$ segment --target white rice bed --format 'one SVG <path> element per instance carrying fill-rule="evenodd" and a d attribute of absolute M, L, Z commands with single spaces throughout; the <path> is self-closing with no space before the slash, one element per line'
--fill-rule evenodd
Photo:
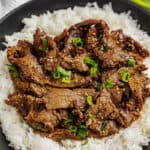
<path fill-rule="evenodd" d="M 150 110 L 150 100 L 147 99 L 143 109 L 141 113 L 141 118 L 139 119 L 126 129 L 120 130 L 121 131 L 117 134 L 104 138 L 100 140 L 92 138 L 88 138 L 88 142 L 86 145 L 82 145 L 80 141 L 68 140 L 64 140 L 62 145 L 48 138 L 44 138 L 33 132 L 32 128 L 29 127 L 26 123 L 21 121 L 20 117 L 15 108 L 12 107 L 5 104 L 5 100 L 9 94 L 13 92 L 13 85 L 9 75 L 8 69 L 6 65 L 8 62 L 5 50 L 0 52 L 0 118 L 1 126 L 6 137 L 10 143 L 9 145 L 16 150 L 80 150 L 142 150 L 142 145 L 147 145 L 150 140 L 150 116 L 149 118 Z M 15 33 L 10 36 L 6 36 L 6 45 L 8 46 L 15 45 L 18 40 L 25 39 L 33 43 L 33 35 L 37 27 L 39 27 L 47 33 L 52 36 L 58 35 L 64 29 L 69 27 L 73 24 L 89 18 L 104 19 L 108 24 L 112 30 L 121 28 L 128 35 L 139 41 L 146 48 L 150 50 L 150 37 L 144 32 L 140 28 L 136 20 L 133 20 L 129 13 L 124 13 L 118 14 L 113 11 L 111 5 L 106 5 L 102 8 L 99 8 L 97 4 L 93 3 L 94 4 L 89 4 L 85 7 L 77 7 L 59 10 L 53 12 L 48 12 L 39 16 L 31 16 L 31 18 L 26 18 L 22 21 L 25 25 L 23 29 L 19 32 Z M 150 58 L 144 61 L 149 68 L 146 72 L 150 78 Z"/>

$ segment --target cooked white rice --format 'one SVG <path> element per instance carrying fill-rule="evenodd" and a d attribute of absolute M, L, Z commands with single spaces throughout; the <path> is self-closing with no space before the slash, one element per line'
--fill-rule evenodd
<path fill-rule="evenodd" d="M 5 104 L 5 100 L 9 94 L 13 92 L 13 85 L 6 65 L 8 62 L 6 54 L 6 51 L 1 51 L 0 54 L 0 118 L 1 126 L 6 137 L 10 143 L 9 145 L 13 147 L 16 150 L 80 150 L 142 150 L 142 145 L 147 145 L 150 140 L 150 116 L 149 118 L 150 110 L 150 100 L 147 99 L 142 112 L 142 117 L 131 125 L 129 128 L 121 130 L 119 133 L 102 139 L 100 140 L 92 138 L 88 139 L 88 143 L 83 146 L 80 141 L 67 140 L 63 141 L 62 146 L 50 139 L 41 137 L 37 134 L 33 132 L 32 128 L 29 127 L 26 123 L 21 121 L 20 117 L 15 108 L 12 107 Z M 97 4 L 93 3 L 94 4 L 89 4 L 85 7 L 77 7 L 54 11 L 53 13 L 48 11 L 48 12 L 39 16 L 32 15 L 31 18 L 26 18 L 22 21 L 25 25 L 23 29 L 19 32 L 15 33 L 10 36 L 6 36 L 6 45 L 8 46 L 16 44 L 18 40 L 23 39 L 33 42 L 33 34 L 36 28 L 39 27 L 47 33 L 52 36 L 56 35 L 63 31 L 64 28 L 68 28 L 73 24 L 89 18 L 104 19 L 108 24 L 112 30 L 121 28 L 126 34 L 131 36 L 135 39 L 139 41 L 146 48 L 150 50 L 150 37 L 144 32 L 140 28 L 136 21 L 132 19 L 129 12 L 125 13 L 118 14 L 113 11 L 111 5 L 106 5 L 102 8 L 99 8 Z M 150 59 L 147 59 L 145 62 L 149 68 L 149 71 L 145 72 L 150 76 Z"/>

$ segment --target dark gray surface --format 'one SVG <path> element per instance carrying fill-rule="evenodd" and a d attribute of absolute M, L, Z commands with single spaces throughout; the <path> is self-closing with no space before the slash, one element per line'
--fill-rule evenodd
<path fill-rule="evenodd" d="M 95 0 L 32 0 L 32 1 L 16 9 L 0 20 L 0 49 L 4 48 L 4 45 L 3 47 L 2 42 L 4 42 L 4 35 L 8 34 L 12 34 L 13 32 L 18 31 L 23 27 L 23 24 L 21 24 L 21 20 L 25 17 L 27 17 L 31 15 L 32 14 L 38 15 L 44 12 L 46 12 L 46 10 L 56 10 L 62 8 L 73 7 L 74 5 L 78 5 L 83 6 L 88 2 L 92 2 L 97 0 Z M 132 11 L 131 16 L 132 14 L 133 18 L 137 19 L 139 24 L 140 24 L 142 29 L 148 33 L 150 34 L 150 13 L 147 12 L 143 9 L 125 0 L 98 0 L 97 1 L 99 5 L 100 6 L 111 1 L 112 3 L 113 9 L 118 12 L 126 11 L 130 10 Z M 8 147 L 8 143 L 5 139 L 5 138 L 0 131 L 0 150 L 12 150 L 12 149 Z M 142 149 L 146 150 L 150 150 L 150 146 L 149 147 L 145 147 Z"/>

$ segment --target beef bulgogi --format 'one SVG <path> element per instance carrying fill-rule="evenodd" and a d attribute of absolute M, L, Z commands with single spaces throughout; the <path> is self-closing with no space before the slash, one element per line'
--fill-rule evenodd
<path fill-rule="evenodd" d="M 89 19 L 74 25 L 69 28 L 64 30 L 61 34 L 53 38 L 49 36 L 38 28 L 34 35 L 34 42 L 32 44 L 27 41 L 18 41 L 17 46 L 8 47 L 7 52 L 7 56 L 10 63 L 8 66 L 15 88 L 14 93 L 10 95 L 6 101 L 6 103 L 15 107 L 23 119 L 37 132 L 43 136 L 45 136 L 57 141 L 68 138 L 80 140 L 89 137 L 100 138 L 117 133 L 121 128 L 125 128 L 131 125 L 133 121 L 137 120 L 140 116 L 140 112 L 144 104 L 146 97 L 150 96 L 150 90 L 147 86 L 150 79 L 142 72 L 148 68 L 143 64 L 143 60 L 149 56 L 149 52 L 145 49 L 136 41 L 130 37 L 125 35 L 122 30 L 110 31 L 108 25 L 102 20 Z"/>

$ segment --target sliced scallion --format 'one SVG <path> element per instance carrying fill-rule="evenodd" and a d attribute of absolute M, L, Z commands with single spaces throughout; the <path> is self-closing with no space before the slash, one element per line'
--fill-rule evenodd
<path fill-rule="evenodd" d="M 98 65 L 96 63 L 96 65 L 90 68 L 90 75 L 95 75 L 97 73 L 98 69 Z"/>
<path fill-rule="evenodd" d="M 52 75 L 54 79 L 60 79 L 61 75 L 57 70 L 56 70 L 52 72 Z"/>
<path fill-rule="evenodd" d="M 57 70 L 62 76 L 66 77 L 70 77 L 71 75 L 71 71 L 66 70 L 60 66 L 59 67 L 58 65 Z"/>
<path fill-rule="evenodd" d="M 101 84 L 100 82 L 97 82 L 95 86 L 95 88 L 98 92 L 100 90 Z"/>
<path fill-rule="evenodd" d="M 84 46 L 84 42 L 83 39 L 79 37 L 76 37 L 72 39 L 72 44 L 76 47 L 83 47 Z"/>
<path fill-rule="evenodd" d="M 84 125 L 80 125 L 79 130 L 77 135 L 81 138 L 85 138 L 86 136 L 87 131 L 87 127 Z"/>
<path fill-rule="evenodd" d="M 106 130 L 107 126 L 107 123 L 102 123 L 100 130 L 101 131 L 102 131 Z"/>
<path fill-rule="evenodd" d="M 88 118 L 92 119 L 93 118 L 93 114 L 88 114 Z"/>
<path fill-rule="evenodd" d="M 127 60 L 129 61 L 127 63 L 129 64 L 127 65 L 131 67 L 135 66 L 136 63 L 135 59 L 131 58 Z"/>
<path fill-rule="evenodd" d="M 77 127 L 72 125 L 70 127 L 69 125 L 69 129 L 72 133 L 76 133 L 77 131 Z"/>
<path fill-rule="evenodd" d="M 104 83 L 104 87 L 105 89 L 109 89 L 113 87 L 113 83 L 111 79 L 107 79 Z"/>
<path fill-rule="evenodd" d="M 12 64 L 7 64 L 8 68 L 8 69 L 12 71 L 12 74 L 13 78 L 17 78 L 19 75 L 19 74 L 18 70 L 16 66 Z"/>
<path fill-rule="evenodd" d="M 47 50 L 48 46 L 48 42 L 46 38 L 43 38 L 42 41 L 42 51 L 43 51 Z"/>
<path fill-rule="evenodd" d="M 93 105 L 93 101 L 92 96 L 87 96 L 87 100 L 86 98 L 87 102 L 88 105 Z"/>
<path fill-rule="evenodd" d="M 128 69 L 124 68 L 122 68 L 117 72 L 119 72 L 121 76 L 121 80 L 124 82 L 129 82 L 131 75 L 131 74 Z"/>
<path fill-rule="evenodd" d="M 71 82 L 70 78 L 63 77 L 62 80 L 63 83 L 70 83 Z"/>
<path fill-rule="evenodd" d="M 94 67 L 96 64 L 97 64 L 95 60 L 89 57 L 85 57 L 84 62 L 86 64 Z"/>

